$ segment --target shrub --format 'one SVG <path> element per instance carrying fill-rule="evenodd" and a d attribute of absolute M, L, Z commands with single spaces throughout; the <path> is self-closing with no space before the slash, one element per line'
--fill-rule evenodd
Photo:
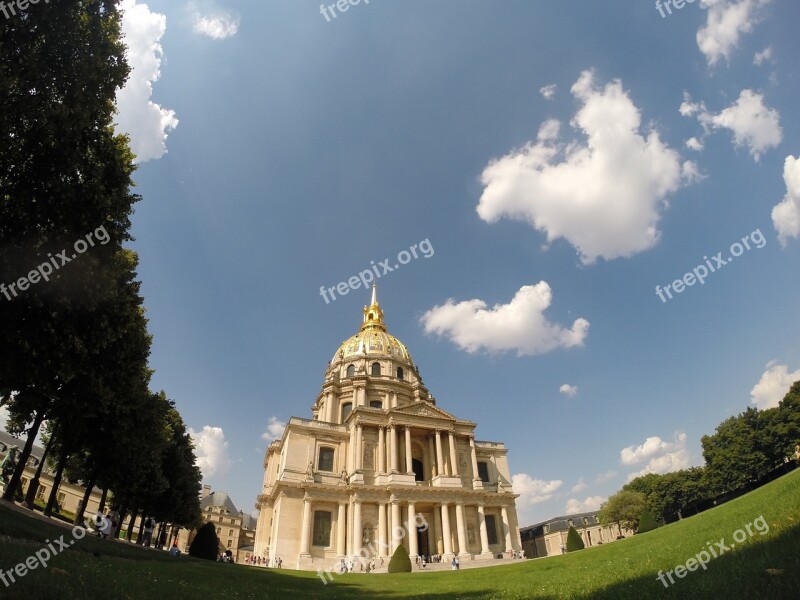
<path fill-rule="evenodd" d="M 391 557 L 388 567 L 388 573 L 412 572 L 412 567 L 411 562 L 408 554 L 403 546 L 399 545 Z"/>
<path fill-rule="evenodd" d="M 584 549 L 585 546 L 583 541 L 576 529 L 574 527 L 570 527 L 567 537 L 566 548 L 566 552 L 571 552 L 579 550 Z"/>
<path fill-rule="evenodd" d="M 652 530 L 658 527 L 658 524 L 648 510 L 644 510 L 641 515 L 638 528 L 636 533 L 644 533 Z"/>
<path fill-rule="evenodd" d="M 215 527 L 210 521 L 199 529 L 189 548 L 189 554 L 192 556 L 209 560 L 216 560 L 218 555 L 219 543 Z"/>

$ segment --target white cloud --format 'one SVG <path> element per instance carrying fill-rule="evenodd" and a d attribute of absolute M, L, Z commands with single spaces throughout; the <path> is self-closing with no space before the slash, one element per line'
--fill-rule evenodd
<path fill-rule="evenodd" d="M 768 45 L 763 51 L 757 52 L 754 56 L 753 64 L 760 65 L 767 61 L 771 60 L 772 56 L 772 47 Z"/>
<path fill-rule="evenodd" d="M 606 472 L 598 475 L 595 481 L 598 485 L 606 482 L 613 478 L 617 475 L 617 472 L 613 470 L 610 470 Z"/>
<path fill-rule="evenodd" d="M 237 13 L 216 8 L 205 11 L 201 11 L 195 3 L 191 2 L 187 5 L 191 13 L 191 18 L 194 32 L 198 34 L 207 36 L 213 39 L 218 40 L 225 39 L 236 35 L 240 24 L 241 18 Z"/>
<path fill-rule="evenodd" d="M 545 99 L 550 100 L 554 97 L 557 90 L 557 84 L 549 84 L 540 88 L 539 91 L 540 93 Z"/>
<path fill-rule="evenodd" d="M 269 420 L 266 431 L 262 434 L 261 438 L 269 443 L 282 438 L 286 423 L 273 416 Z"/>
<path fill-rule="evenodd" d="M 566 384 L 562 384 L 559 389 L 560 393 L 564 394 L 568 396 L 573 397 L 578 394 L 578 390 L 577 386 Z"/>
<path fill-rule="evenodd" d="M 571 493 L 579 493 L 587 489 L 588 485 L 582 476 L 575 485 L 571 489 Z"/>
<path fill-rule="evenodd" d="M 550 120 L 540 128 L 538 140 L 488 164 L 480 179 L 485 187 L 476 210 L 485 222 L 494 222 L 504 217 L 528 222 L 535 229 L 546 233 L 548 243 L 562 237 L 576 248 L 584 264 L 591 264 L 599 257 L 610 259 L 631 256 L 654 246 L 658 240 L 659 211 L 669 194 L 679 189 L 684 183 L 679 154 L 662 143 L 656 130 L 640 133 L 641 115 L 617 79 L 601 89 L 595 88 L 592 71 L 584 71 L 570 90 L 582 105 L 570 123 L 572 127 L 586 135 L 586 144 L 576 141 L 565 144 L 557 143 L 558 132 Z"/>
<path fill-rule="evenodd" d="M 757 408 L 762 410 L 770 408 L 777 407 L 779 403 L 784 397 L 794 382 L 800 380 L 800 369 L 790 373 L 787 366 L 777 364 L 773 361 L 767 365 L 767 369 L 762 375 L 760 381 L 751 389 L 751 402 L 757 406 Z"/>
<path fill-rule="evenodd" d="M 536 505 L 551 500 L 562 485 L 564 483 L 560 480 L 553 480 L 547 481 L 531 478 L 529 475 L 522 473 L 512 475 L 512 489 L 519 497 L 516 502 L 520 522 L 529 522 L 533 520 L 530 508 Z"/>
<path fill-rule="evenodd" d="M 784 248 L 787 244 L 788 239 L 800 237 L 800 157 L 789 156 L 785 158 L 783 176 L 787 191 L 782 201 L 774 207 L 771 214 L 774 227 L 778 233 L 779 241 Z"/>
<path fill-rule="evenodd" d="M 607 498 L 602 496 L 590 496 L 582 501 L 574 498 L 569 499 L 566 504 L 565 511 L 567 515 L 594 511 L 600 509 L 601 505 L 607 501 Z"/>
<path fill-rule="evenodd" d="M 195 446 L 196 464 L 201 469 L 204 479 L 218 475 L 225 475 L 232 466 L 232 462 L 228 455 L 228 446 L 223 429 L 219 427 L 204 426 L 202 430 L 197 432 L 190 428 L 189 433 L 193 440 Z"/>
<path fill-rule="evenodd" d="M 484 300 L 474 299 L 456 303 L 455 299 L 448 299 L 445 304 L 430 309 L 421 318 L 426 333 L 433 333 L 449 337 L 458 347 L 471 353 L 484 349 L 491 353 L 516 350 L 518 356 L 540 354 L 559 348 L 566 348 L 583 345 L 590 323 L 584 318 L 576 319 L 570 330 L 549 321 L 543 314 L 552 302 L 551 288 L 544 280 L 535 285 L 523 286 L 508 304 L 497 304 L 489 310 Z"/>
<path fill-rule="evenodd" d="M 692 150 L 697 151 L 702 151 L 704 147 L 703 141 L 695 137 L 691 137 L 685 142 L 686 147 Z"/>
<path fill-rule="evenodd" d="M 118 132 L 129 134 L 131 150 L 136 154 L 136 163 L 158 158 L 166 153 L 167 132 L 179 125 L 174 110 L 165 109 L 151 101 L 153 83 L 159 79 L 161 61 L 163 53 L 160 41 L 166 30 L 166 15 L 151 12 L 146 4 L 136 4 L 136 0 L 121 0 L 120 7 L 124 12 L 122 19 L 122 30 L 127 49 L 126 56 L 131 69 L 130 76 L 124 87 L 117 92 L 116 102 L 118 113 L 115 118 Z"/>
<path fill-rule="evenodd" d="M 698 47 L 705 56 L 709 66 L 715 66 L 723 57 L 728 63 L 734 49 L 738 46 L 741 34 L 750 32 L 759 18 L 760 8 L 769 3 L 769 0 L 701 0 L 700 6 L 708 11 L 706 24 L 697 31 L 696 38 Z"/>
<path fill-rule="evenodd" d="M 729 129 L 733 134 L 734 144 L 738 147 L 747 146 L 754 160 L 758 161 L 765 150 L 778 146 L 782 140 L 782 130 L 779 123 L 780 117 L 778 111 L 765 105 L 763 95 L 748 89 L 743 89 L 735 103 L 716 114 L 707 110 L 704 102 L 692 102 L 688 93 L 684 92 L 684 99 L 679 109 L 680 114 L 687 117 L 696 117 L 703 127 L 707 136 L 712 130 Z"/>
<path fill-rule="evenodd" d="M 639 471 L 628 475 L 628 482 L 636 477 L 650 473 L 657 473 L 662 474 L 686 468 L 689 464 L 689 453 L 687 447 L 687 435 L 683 432 L 676 432 L 673 442 L 667 442 L 656 436 L 647 438 L 643 444 L 636 446 L 632 445 L 621 450 L 620 454 L 622 465 L 635 465 L 647 461 L 645 467 Z"/>

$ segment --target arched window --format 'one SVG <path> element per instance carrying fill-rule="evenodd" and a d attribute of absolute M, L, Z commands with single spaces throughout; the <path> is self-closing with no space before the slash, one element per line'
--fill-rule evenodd
<path fill-rule="evenodd" d="M 397 378 L 402 380 L 403 378 L 404 380 L 404 372 L 402 367 L 397 367 L 396 372 Z"/>
<path fill-rule="evenodd" d="M 381 367 L 380 363 L 376 362 L 371 364 L 371 375 L 374 376 L 380 376 L 381 374 Z"/>
<path fill-rule="evenodd" d="M 347 403 L 343 404 L 341 408 L 341 421 L 343 424 L 347 417 L 350 413 L 352 409 L 352 403 Z"/>
<path fill-rule="evenodd" d="M 347 371 L 346 372 L 348 377 L 352 378 L 355 374 L 355 366 L 351 364 L 347 367 Z"/>
<path fill-rule="evenodd" d="M 318 471 L 334 472 L 334 448 L 322 447 L 319 449 L 318 464 Z"/>
<path fill-rule="evenodd" d="M 382 409 L 383 405 L 382 401 L 378 400 L 372 400 L 374 401 L 370 401 L 370 407 L 373 408 Z"/>

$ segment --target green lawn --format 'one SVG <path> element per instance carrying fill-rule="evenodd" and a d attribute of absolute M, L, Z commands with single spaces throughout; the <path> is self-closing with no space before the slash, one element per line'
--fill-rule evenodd
<path fill-rule="evenodd" d="M 464 599 L 527 598 L 575 598 L 644 599 L 655 598 L 740 599 L 800 599 L 800 471 L 796 471 L 764 487 L 716 509 L 642 535 L 571 554 L 535 560 L 516 561 L 507 566 L 432 573 L 392 575 L 335 575 L 335 581 L 325 586 L 315 574 L 230 565 L 169 556 L 122 543 L 86 537 L 53 559 L 45 570 L 38 567 L 7 588 L 0 581 L 0 598 L 19 599 L 174 598 L 347 599 L 397 598 Z M 45 538 L 52 540 L 63 534 L 65 541 L 72 539 L 69 530 L 20 515 L 0 504 L 0 568 L 6 571 L 44 547 Z M 770 531 L 762 537 L 754 525 L 741 543 L 708 563 L 707 570 L 698 569 L 675 581 L 667 590 L 656 578 L 659 570 L 670 571 L 708 547 L 723 539 L 726 546 L 733 542 L 734 532 L 762 516 Z"/>

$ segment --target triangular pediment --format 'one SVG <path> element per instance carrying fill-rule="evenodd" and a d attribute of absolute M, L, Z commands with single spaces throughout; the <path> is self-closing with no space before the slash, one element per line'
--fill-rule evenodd
<path fill-rule="evenodd" d="M 435 418 L 453 421 L 459 420 L 454 416 L 425 401 L 421 401 L 411 404 L 389 410 L 390 414 L 407 415 L 419 416 Z"/>

